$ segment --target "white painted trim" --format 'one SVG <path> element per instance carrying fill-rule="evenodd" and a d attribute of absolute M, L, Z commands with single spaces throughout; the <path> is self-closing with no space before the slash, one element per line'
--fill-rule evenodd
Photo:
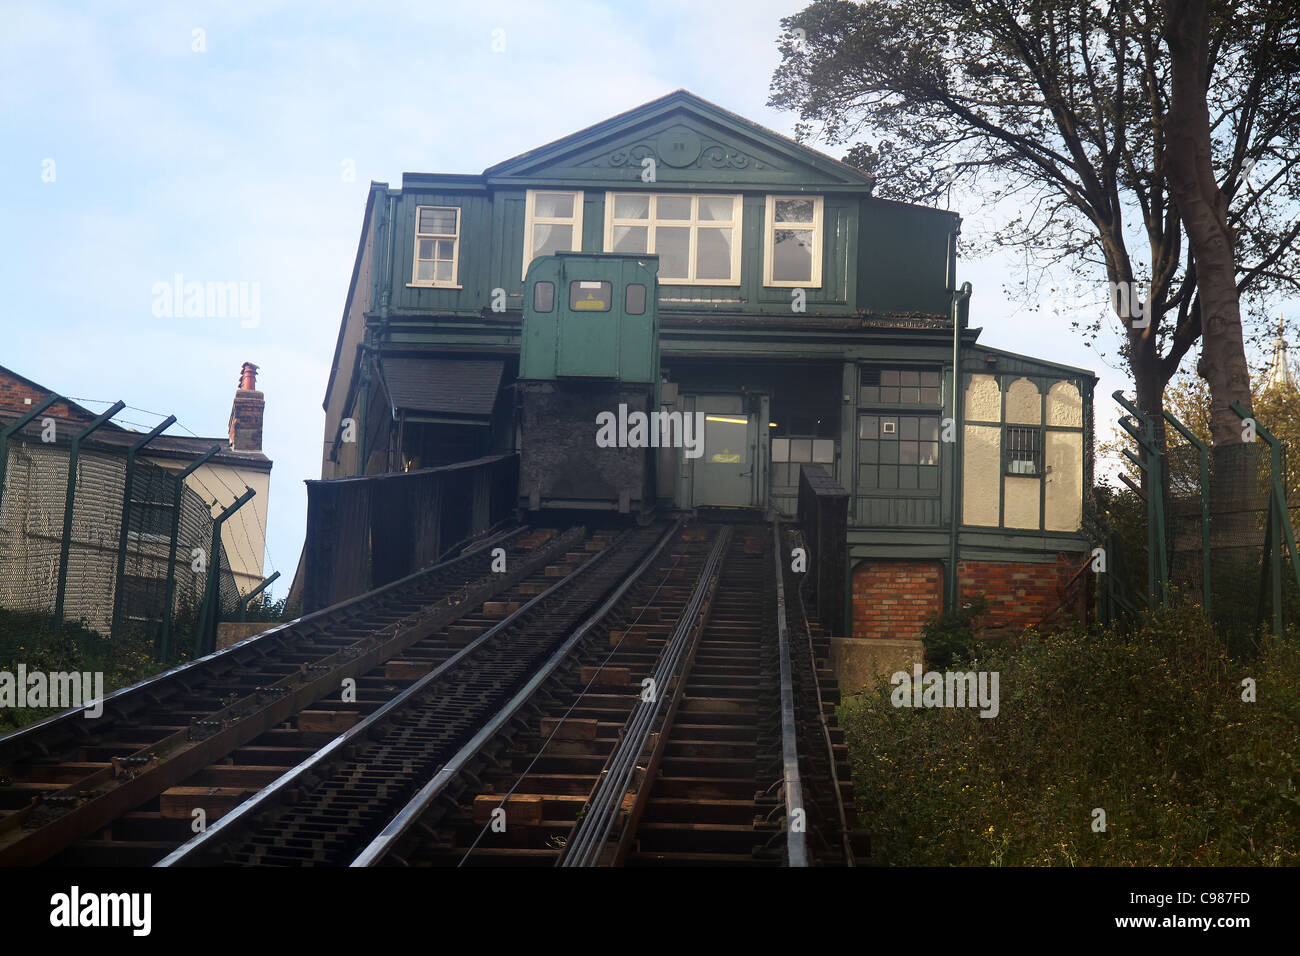
<path fill-rule="evenodd" d="M 461 289 L 458 281 L 459 254 L 461 246 L 461 233 L 462 211 L 460 206 L 417 205 L 415 213 L 415 235 L 413 247 L 412 280 L 407 287 L 454 289 Z M 420 259 L 418 255 L 421 239 L 444 240 L 449 238 L 453 241 L 452 274 L 450 281 L 422 280 L 418 277 Z M 424 209 L 456 210 L 456 223 L 454 235 L 431 233 L 424 234 L 419 232 L 420 212 Z"/>
<path fill-rule="evenodd" d="M 715 193 L 655 193 L 610 191 L 605 195 L 605 223 L 602 249 L 607 252 L 613 252 L 614 204 L 616 195 L 646 195 L 650 201 L 648 218 L 643 220 L 622 219 L 616 225 L 648 227 L 647 254 L 654 254 L 656 227 L 660 225 L 675 227 L 689 226 L 690 230 L 688 250 L 688 278 L 667 278 L 659 276 L 659 285 L 737 287 L 741 286 L 741 249 L 743 238 L 743 196 L 739 194 Z M 733 232 L 731 251 L 731 279 L 695 279 L 698 228 L 729 227 Z M 733 205 L 733 219 L 729 221 L 699 221 L 698 202 L 699 197 L 732 199 Z M 691 218 L 687 220 L 658 220 L 657 215 L 657 202 L 660 197 L 691 199 Z"/>
<path fill-rule="evenodd" d="M 764 286 L 774 288 L 822 288 L 824 232 L 824 197 L 804 195 L 767 195 L 766 200 L 763 240 L 764 256 Z M 807 281 L 774 281 L 772 277 L 774 264 L 775 203 L 779 200 L 813 200 L 813 218 L 812 222 L 782 223 L 786 228 L 811 228 L 813 235 L 811 279 Z"/>
<path fill-rule="evenodd" d="M 569 251 L 582 251 L 583 235 L 582 237 L 584 192 L 579 190 L 550 189 L 546 190 L 528 189 L 526 193 L 525 226 L 522 261 L 521 279 L 526 278 L 527 270 L 534 258 L 533 251 L 533 242 L 534 226 L 539 224 L 568 225 L 573 226 L 573 235 L 577 248 Z M 536 196 L 540 193 L 556 193 L 574 196 L 574 215 L 568 218 L 554 217 L 536 217 L 535 206 Z"/>

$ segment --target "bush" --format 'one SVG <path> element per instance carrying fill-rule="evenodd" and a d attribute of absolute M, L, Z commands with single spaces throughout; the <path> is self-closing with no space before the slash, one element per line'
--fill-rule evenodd
<path fill-rule="evenodd" d="M 841 709 L 862 825 L 872 833 L 873 863 L 913 865 L 1294 865 L 1300 862 L 1300 807 L 1296 772 L 1300 723 L 1300 652 L 1294 639 L 1266 646 L 1258 659 L 1245 664 L 1229 659 L 1221 641 L 1192 606 L 1150 615 L 1131 636 L 1074 630 L 1012 648 L 980 649 L 975 669 L 1000 672 L 1000 711 L 994 719 L 980 718 L 978 709 L 895 709 L 885 679 L 872 691 L 846 701 Z M 1242 679 L 1256 680 L 1257 702 L 1242 702 Z M 1106 832 L 1092 832 L 1094 807 L 1106 811 Z"/>
<path fill-rule="evenodd" d="M 16 674 L 18 664 L 25 664 L 28 671 L 86 671 L 103 673 L 105 694 L 159 672 L 161 666 L 152 660 L 152 641 L 144 636 L 130 635 L 111 640 L 79 623 L 65 622 L 63 629 L 56 633 L 51 615 L 0 608 L 0 670 Z M 0 712 L 0 734 L 44 718 L 58 712 L 58 708 L 2 708 Z"/>
<path fill-rule="evenodd" d="M 922 638 L 927 666 L 936 669 L 947 668 L 960 661 L 968 660 L 974 652 L 978 641 L 977 630 L 979 618 L 987 611 L 988 603 L 983 594 L 974 596 L 959 609 L 945 613 L 928 621 L 923 626 Z"/>

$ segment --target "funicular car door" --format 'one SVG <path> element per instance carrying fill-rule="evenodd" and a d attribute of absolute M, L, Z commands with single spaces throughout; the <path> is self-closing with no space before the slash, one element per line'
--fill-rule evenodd
<path fill-rule="evenodd" d="M 619 377 L 619 339 L 623 305 L 621 263 L 586 260 L 571 261 L 562 259 L 563 265 L 560 275 L 560 287 L 557 291 L 557 305 L 563 312 L 557 343 L 557 375 L 564 376 L 614 379 Z"/>

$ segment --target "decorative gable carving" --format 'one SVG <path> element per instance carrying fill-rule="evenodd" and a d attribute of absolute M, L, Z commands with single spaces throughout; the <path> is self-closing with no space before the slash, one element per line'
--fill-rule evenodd
<path fill-rule="evenodd" d="M 520 180 L 533 184 L 560 182 L 570 186 L 587 182 L 593 185 L 625 183 L 641 178 L 646 159 L 655 161 L 655 182 L 689 187 L 698 185 L 769 189 L 812 188 L 825 184 L 858 186 L 869 193 L 870 181 L 864 174 L 683 91 L 678 91 L 636 109 L 503 162 L 484 171 L 489 180 Z"/>
<path fill-rule="evenodd" d="M 634 144 L 603 153 L 580 164 L 584 168 L 616 168 L 630 166 L 641 167 L 643 160 L 649 156 L 657 164 L 676 169 L 727 169 L 746 170 L 783 169 L 781 165 L 769 159 L 761 159 L 730 145 L 721 143 L 679 123 L 669 128 L 641 139 Z"/>

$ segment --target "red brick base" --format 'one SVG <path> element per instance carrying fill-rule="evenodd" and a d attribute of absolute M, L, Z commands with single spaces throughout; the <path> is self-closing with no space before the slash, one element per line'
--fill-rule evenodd
<path fill-rule="evenodd" d="M 852 636 L 862 638 L 920 640 L 924 623 L 942 612 L 943 570 L 939 561 L 866 561 L 855 566 L 852 578 Z M 990 608 L 980 624 L 991 627 L 1040 625 L 1064 604 L 1064 613 L 1078 613 L 1077 600 L 1081 592 L 1077 582 L 1067 598 L 1067 587 L 1077 568 L 1074 557 L 1062 554 L 1052 563 L 959 561 L 959 594 L 964 597 L 984 593 Z"/>
<path fill-rule="evenodd" d="M 852 580 L 852 630 L 853 637 L 920 640 L 923 623 L 941 613 L 943 575 L 941 563 L 926 561 L 863 561 L 854 570 Z"/>
<path fill-rule="evenodd" d="M 1064 603 L 1068 612 L 1074 602 L 1068 599 L 1066 589 L 1077 568 L 1074 557 L 1060 554 L 1054 563 L 1024 563 L 959 561 L 959 594 L 964 596 L 984 593 L 990 609 L 981 623 L 987 627 L 1040 625 Z"/>

